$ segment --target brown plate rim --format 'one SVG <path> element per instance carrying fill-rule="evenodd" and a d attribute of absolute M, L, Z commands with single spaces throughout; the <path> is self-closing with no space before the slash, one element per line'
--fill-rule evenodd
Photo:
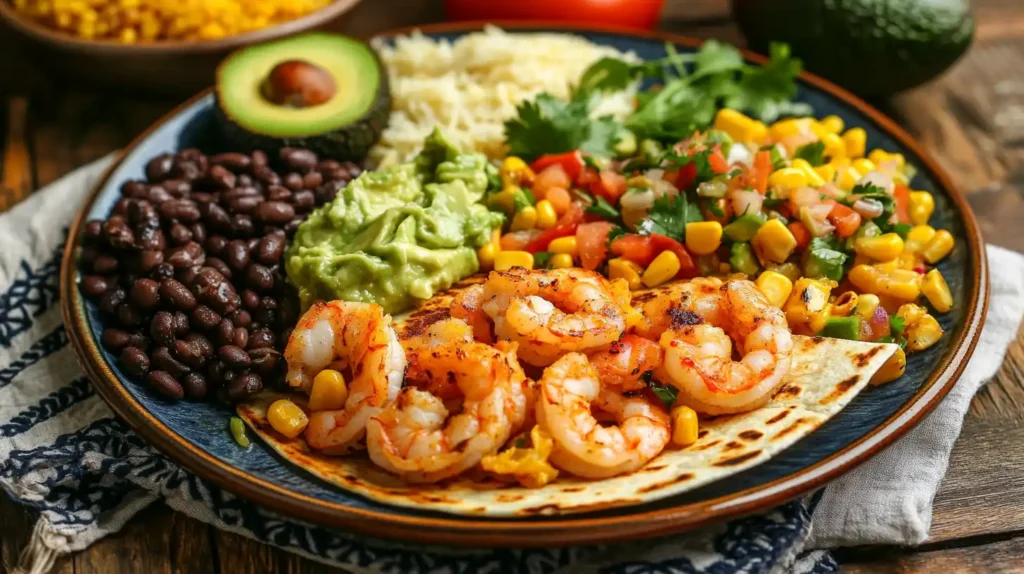
<path fill-rule="evenodd" d="M 428 517 L 398 516 L 326 502 L 255 478 L 200 450 L 148 413 L 125 389 L 102 359 L 85 319 L 83 303 L 76 287 L 75 248 L 89 207 L 115 168 L 149 133 L 212 91 L 205 90 L 170 112 L 132 141 L 99 180 L 70 229 L 61 267 L 60 294 L 69 337 L 78 357 L 100 395 L 129 426 L 182 466 L 220 487 L 282 513 L 327 526 L 336 527 L 366 535 L 424 543 L 479 547 L 542 547 L 602 543 L 669 534 L 776 506 L 821 486 L 872 457 L 920 422 L 953 387 L 977 344 L 989 300 L 988 269 L 979 225 L 963 194 L 957 190 L 943 170 L 913 138 L 889 118 L 845 90 L 805 71 L 800 79 L 832 95 L 863 114 L 902 145 L 914 152 L 947 192 L 964 221 L 976 286 L 966 303 L 970 309 L 965 330 L 951 352 L 910 400 L 868 435 L 807 468 L 767 484 L 709 500 L 637 514 L 592 518 L 582 515 L 535 522 L 496 522 L 463 517 Z M 506 29 L 533 29 L 572 33 L 612 33 L 697 47 L 703 41 L 688 36 L 589 25 L 575 26 L 552 22 L 496 22 L 487 22 Z M 485 22 L 466 22 L 399 28 L 375 37 L 391 37 L 418 29 L 426 33 L 455 33 L 480 29 Z M 764 63 L 765 57 L 743 50 L 744 57 Z"/>

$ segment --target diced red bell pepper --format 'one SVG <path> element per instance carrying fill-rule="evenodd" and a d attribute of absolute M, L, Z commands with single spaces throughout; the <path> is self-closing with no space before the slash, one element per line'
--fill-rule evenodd
<path fill-rule="evenodd" d="M 839 203 L 835 203 L 829 213 L 828 218 L 829 222 L 836 227 L 837 235 L 841 238 L 851 237 L 861 225 L 861 215 L 849 207 Z"/>
<path fill-rule="evenodd" d="M 729 171 L 727 159 L 722 152 L 720 145 L 716 145 L 710 154 L 708 154 L 708 160 L 711 170 L 717 174 L 722 174 Z"/>
<path fill-rule="evenodd" d="M 619 198 L 626 192 L 627 185 L 625 176 L 612 170 L 601 170 L 598 174 L 597 181 L 590 183 L 589 188 L 591 192 L 595 195 L 603 198 L 613 205 L 617 203 Z"/>
<path fill-rule="evenodd" d="M 531 164 L 531 169 L 536 173 L 540 172 L 551 165 L 561 165 L 572 181 L 576 181 L 580 174 L 584 166 L 582 153 L 578 150 L 557 154 L 546 154 L 541 156 Z"/>
<path fill-rule="evenodd" d="M 768 179 L 772 171 L 771 153 L 767 150 L 763 150 L 756 153 L 754 159 L 753 166 L 748 175 L 750 187 L 762 194 L 766 194 L 768 183 Z"/>
<path fill-rule="evenodd" d="M 796 240 L 797 244 L 796 250 L 803 251 L 809 244 L 812 238 L 811 233 L 803 223 L 798 221 L 794 221 L 786 225 Z"/>
<path fill-rule="evenodd" d="M 584 215 L 584 208 L 577 202 L 572 202 L 567 212 L 559 219 L 555 226 L 542 232 L 525 246 L 523 250 L 534 253 L 545 251 L 551 241 L 558 238 L 571 236 L 575 235 L 579 224 L 583 221 Z"/>
<path fill-rule="evenodd" d="M 610 248 L 613 254 L 631 261 L 643 267 L 648 266 L 662 251 L 671 251 L 675 253 L 680 262 L 680 270 L 676 277 L 693 277 L 700 274 L 689 252 L 681 243 L 667 236 L 654 234 L 648 235 L 627 234 L 617 238 L 613 241 Z"/>
<path fill-rule="evenodd" d="M 597 269 L 607 257 L 608 249 L 608 235 L 617 225 L 606 221 L 599 221 L 595 222 L 579 224 L 576 233 L 577 244 L 581 265 L 584 269 L 593 270 Z"/>
<path fill-rule="evenodd" d="M 910 223 L 909 212 L 910 190 L 907 186 L 897 185 L 894 189 L 895 213 L 899 222 L 902 223 Z"/>

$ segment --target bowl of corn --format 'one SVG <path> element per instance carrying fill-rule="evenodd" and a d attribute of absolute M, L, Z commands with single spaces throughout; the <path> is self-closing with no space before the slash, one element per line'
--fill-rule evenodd
<path fill-rule="evenodd" d="M 178 96 L 193 93 L 213 83 L 215 66 L 229 53 L 239 47 L 263 42 L 309 30 L 336 27 L 342 19 L 361 0 L 0 0 L 0 18 L 21 37 L 24 54 L 61 79 L 116 89 Z"/>

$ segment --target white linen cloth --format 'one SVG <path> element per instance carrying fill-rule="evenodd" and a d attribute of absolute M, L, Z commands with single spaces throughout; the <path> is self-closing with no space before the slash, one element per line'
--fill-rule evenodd
<path fill-rule="evenodd" d="M 476 571 L 486 566 L 522 572 L 640 572 L 653 571 L 827 572 L 837 567 L 826 549 L 841 545 L 918 543 L 926 538 L 931 516 L 931 503 L 972 395 L 997 369 L 1024 313 L 1024 256 L 996 247 L 988 247 L 991 284 L 991 311 L 974 355 L 957 386 L 929 418 L 882 454 L 828 486 L 819 498 L 794 501 L 775 510 L 684 535 L 614 546 L 535 550 L 475 551 L 404 545 L 321 529 L 259 509 L 192 476 L 149 446 L 117 419 L 88 384 L 63 331 L 55 278 L 66 229 L 94 182 L 112 159 L 108 157 L 82 168 L 42 190 L 0 218 L 0 484 L 11 497 L 42 511 L 20 565 L 23 572 L 44 573 L 59 554 L 80 550 L 119 528 L 139 510 L 158 499 L 196 519 L 355 572 L 427 572 Z"/>

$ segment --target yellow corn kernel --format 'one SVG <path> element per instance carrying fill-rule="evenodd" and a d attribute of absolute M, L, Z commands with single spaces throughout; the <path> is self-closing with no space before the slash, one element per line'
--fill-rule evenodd
<path fill-rule="evenodd" d="M 641 269 L 635 262 L 622 258 L 615 258 L 608 261 L 608 277 L 613 280 L 618 279 L 625 280 L 631 290 L 636 290 L 640 288 L 642 284 L 641 279 Z"/>
<path fill-rule="evenodd" d="M 845 167 L 839 169 L 837 173 L 836 183 L 843 191 L 849 191 L 854 188 L 861 177 L 862 174 L 852 167 Z"/>
<path fill-rule="evenodd" d="M 680 269 L 681 263 L 676 254 L 670 251 L 662 251 L 651 263 L 641 276 L 641 281 L 648 287 L 652 288 L 662 284 L 674 278 Z"/>
<path fill-rule="evenodd" d="M 934 211 L 935 207 L 933 195 L 926 191 L 911 191 L 909 195 L 909 204 L 908 211 L 911 222 L 915 225 L 926 225 Z"/>
<path fill-rule="evenodd" d="M 672 441 L 676 446 L 683 447 L 690 445 L 697 441 L 699 429 L 699 421 L 697 413 L 691 408 L 687 406 L 679 405 L 674 407 L 671 412 L 672 426 Z"/>
<path fill-rule="evenodd" d="M 290 400 L 284 399 L 280 399 L 271 404 L 267 412 L 267 418 L 271 426 L 279 433 L 288 438 L 295 438 L 303 432 L 308 423 L 308 418 L 303 410 Z"/>
<path fill-rule="evenodd" d="M 928 263 L 934 264 L 941 260 L 948 255 L 955 245 L 955 240 L 949 231 L 945 230 L 938 230 L 932 238 L 924 247 L 921 251 L 921 254 Z"/>
<path fill-rule="evenodd" d="M 845 291 L 836 298 L 833 302 L 830 311 L 830 316 L 841 317 L 846 317 L 851 315 L 855 312 L 859 298 L 858 294 L 852 291 Z"/>
<path fill-rule="evenodd" d="M 880 304 L 880 300 L 877 295 L 868 293 L 862 293 L 857 295 L 857 300 L 854 312 L 864 320 L 871 320 Z"/>
<path fill-rule="evenodd" d="M 785 304 L 788 299 L 793 288 L 793 282 L 786 276 L 776 271 L 764 271 L 757 279 L 755 283 L 760 292 L 766 297 L 773 306 L 780 308 Z"/>
<path fill-rule="evenodd" d="M 820 178 L 825 182 L 830 182 L 834 180 L 836 173 L 836 169 L 833 165 L 829 164 L 824 164 L 814 168 L 815 171 Z"/>
<path fill-rule="evenodd" d="M 821 119 L 819 123 L 826 132 L 833 134 L 840 134 L 845 126 L 843 119 L 840 117 L 833 114 Z"/>
<path fill-rule="evenodd" d="M 802 170 L 811 169 L 812 167 L 808 161 L 802 158 L 796 158 L 791 160 L 790 167 L 798 168 Z"/>
<path fill-rule="evenodd" d="M 843 141 L 846 149 L 846 155 L 851 158 L 859 158 L 864 156 L 866 149 L 866 143 L 867 135 L 865 129 L 857 127 L 847 130 L 842 136 Z"/>
<path fill-rule="evenodd" d="M 578 246 L 576 236 L 568 236 L 566 237 L 557 238 L 548 243 L 547 251 L 558 254 L 568 254 L 574 257 L 578 256 Z"/>
<path fill-rule="evenodd" d="M 938 269 L 931 269 L 925 276 L 922 282 L 921 291 L 935 310 L 941 313 L 949 312 L 953 305 L 953 300 L 951 292 L 946 281 Z"/>
<path fill-rule="evenodd" d="M 905 166 L 905 157 L 899 153 L 890 153 L 880 148 L 876 148 L 867 155 L 868 159 L 878 165 L 890 161 L 894 162 L 898 171 L 903 169 Z"/>
<path fill-rule="evenodd" d="M 536 211 L 536 227 L 540 229 L 548 229 L 554 226 L 557 222 L 558 216 L 551 202 L 546 200 L 542 200 L 537 202 L 535 207 Z"/>
<path fill-rule="evenodd" d="M 776 121 L 769 129 L 769 133 L 774 140 L 778 141 L 790 136 L 808 133 L 812 132 L 812 126 L 816 121 L 812 118 L 804 117 L 806 118 L 792 118 Z"/>
<path fill-rule="evenodd" d="M 794 282 L 802 276 L 802 270 L 799 265 L 793 262 L 786 262 L 788 263 L 776 264 L 769 264 L 766 269 L 776 272 L 786 277 L 792 282 Z"/>
<path fill-rule="evenodd" d="M 752 239 L 751 244 L 759 258 L 763 261 L 782 263 L 793 253 L 797 245 L 797 241 L 791 231 L 778 219 L 770 219 L 759 228 Z"/>
<path fill-rule="evenodd" d="M 480 269 L 485 271 L 493 269 L 495 264 L 495 258 L 500 250 L 500 245 L 494 242 L 490 242 L 477 250 L 477 255 Z"/>
<path fill-rule="evenodd" d="M 914 325 L 922 318 L 928 314 L 926 309 L 919 305 L 912 303 L 907 303 L 900 305 L 896 312 L 895 316 L 904 320 L 904 327 L 908 329 Z"/>
<path fill-rule="evenodd" d="M 913 325 L 906 329 L 905 334 L 907 341 L 907 349 L 910 351 L 920 351 L 928 348 L 935 344 L 942 336 L 943 330 L 934 317 L 929 314 L 925 314 Z"/>
<path fill-rule="evenodd" d="M 720 247 L 723 230 L 721 223 L 714 221 L 688 222 L 685 227 L 685 239 L 686 247 L 692 252 L 698 255 L 706 255 L 714 252 Z"/>
<path fill-rule="evenodd" d="M 309 406 L 310 411 L 337 410 L 343 408 L 348 396 L 348 390 L 344 378 L 340 372 L 332 369 L 325 369 L 317 374 L 314 378 L 310 393 Z"/>
<path fill-rule="evenodd" d="M 520 157 L 508 156 L 503 162 L 499 170 L 499 174 L 504 188 L 515 186 L 524 185 L 528 186 L 532 184 L 535 175 L 531 168 Z"/>
<path fill-rule="evenodd" d="M 788 189 L 793 189 L 806 186 L 808 182 L 806 174 L 798 168 L 792 167 L 778 169 L 770 175 L 768 180 L 769 186 Z"/>
<path fill-rule="evenodd" d="M 494 262 L 494 269 L 498 271 L 506 271 L 514 267 L 521 267 L 531 271 L 534 266 L 534 259 L 531 253 L 524 251 L 500 251 L 495 255 Z"/>
<path fill-rule="evenodd" d="M 932 227 L 928 225 L 915 225 L 908 233 L 905 242 L 904 250 L 919 255 L 924 248 L 936 234 L 936 230 Z"/>
<path fill-rule="evenodd" d="M 527 206 L 518 211 L 513 218 L 510 228 L 513 231 L 517 231 L 533 229 L 536 225 L 538 220 L 538 213 L 536 208 L 531 206 Z"/>
<path fill-rule="evenodd" d="M 906 357 L 904 349 L 898 347 L 895 353 L 886 361 L 872 377 L 869 384 L 875 386 L 890 382 L 900 377 L 904 374 L 906 367 Z"/>
<path fill-rule="evenodd" d="M 825 133 L 820 137 L 820 141 L 824 144 L 824 155 L 834 160 L 846 158 L 847 154 L 846 144 L 840 136 L 834 133 Z"/>
<path fill-rule="evenodd" d="M 790 295 L 784 306 L 787 319 L 790 325 L 805 325 L 809 326 L 823 323 L 828 314 L 829 306 L 829 297 L 831 293 L 832 283 L 826 280 L 811 279 L 806 277 L 798 279 L 794 285 Z"/>
<path fill-rule="evenodd" d="M 875 266 L 863 264 L 855 265 L 846 276 L 860 291 L 903 301 L 914 301 L 920 293 L 920 275 L 913 271 L 897 269 L 882 271 Z"/>
<path fill-rule="evenodd" d="M 876 170 L 877 166 L 872 161 L 865 158 L 858 159 L 855 159 L 851 164 L 852 168 L 862 175 L 865 175 Z"/>
<path fill-rule="evenodd" d="M 859 254 L 868 256 L 877 261 L 891 261 L 895 259 L 903 252 L 904 244 L 902 239 L 897 233 L 885 233 L 885 234 L 873 237 L 861 237 L 856 240 L 854 245 L 855 251 Z"/>
<path fill-rule="evenodd" d="M 556 269 L 572 268 L 574 263 L 572 255 L 563 253 L 559 253 L 551 256 L 548 262 L 551 269 Z"/>
<path fill-rule="evenodd" d="M 714 123 L 713 129 L 726 132 L 733 140 L 740 142 L 758 142 L 763 139 L 767 132 L 767 127 L 761 122 L 751 118 L 734 109 L 724 108 L 717 113 Z"/>
<path fill-rule="evenodd" d="M 817 172 L 813 166 L 806 160 L 801 158 L 797 158 L 791 161 L 791 167 L 799 169 L 803 172 L 807 179 L 807 185 L 817 188 L 824 185 L 825 181 Z"/>

